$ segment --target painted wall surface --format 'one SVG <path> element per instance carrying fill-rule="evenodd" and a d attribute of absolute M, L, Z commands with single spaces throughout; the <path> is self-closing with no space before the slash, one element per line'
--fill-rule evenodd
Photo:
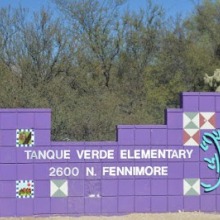
<path fill-rule="evenodd" d="M 11 216 L 56 215 L 118 215 L 137 212 L 148 213 L 188 211 L 220 212 L 220 162 L 220 131 L 220 93 L 182 93 L 182 109 L 168 109 L 166 113 L 166 125 L 121 125 L 117 127 L 117 140 L 110 142 L 51 142 L 51 111 L 47 109 L 0 109 L 0 217 Z"/>

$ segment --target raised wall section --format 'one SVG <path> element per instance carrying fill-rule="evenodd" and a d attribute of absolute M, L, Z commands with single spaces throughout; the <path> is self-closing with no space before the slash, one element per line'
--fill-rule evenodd
<path fill-rule="evenodd" d="M 220 93 L 182 93 L 182 109 L 167 109 L 166 116 L 166 125 L 117 125 L 117 141 L 107 142 L 51 142 L 51 111 L 47 109 L 0 109 L 0 217 L 11 216 L 55 215 L 118 215 L 137 212 L 146 213 L 189 211 L 220 212 L 220 182 L 219 178 L 220 168 L 219 162 L 220 154 L 218 127 L 220 127 Z"/>

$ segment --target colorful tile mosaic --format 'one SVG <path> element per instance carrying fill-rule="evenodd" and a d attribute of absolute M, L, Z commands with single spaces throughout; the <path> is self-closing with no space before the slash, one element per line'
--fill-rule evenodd
<path fill-rule="evenodd" d="M 183 194 L 186 196 L 196 196 L 200 195 L 200 179 L 193 178 L 191 179 L 184 179 L 183 182 Z"/>
<path fill-rule="evenodd" d="M 183 145 L 186 146 L 199 146 L 200 142 L 200 130 L 211 129 L 215 129 L 216 125 L 216 116 L 215 112 L 187 112 L 183 113 Z"/>
<path fill-rule="evenodd" d="M 16 132 L 16 147 L 32 147 L 34 144 L 35 137 L 33 129 L 17 129 Z"/>
<path fill-rule="evenodd" d="M 214 112 L 201 112 L 200 115 L 200 129 L 215 129 L 216 127 L 216 116 Z"/>
<path fill-rule="evenodd" d="M 50 183 L 50 196 L 53 197 L 67 197 L 68 195 L 68 181 L 66 180 L 51 180 Z"/>
<path fill-rule="evenodd" d="M 199 129 L 199 113 L 195 112 L 185 112 L 183 115 L 183 128 L 186 129 Z"/>
<path fill-rule="evenodd" d="M 34 184 L 33 180 L 17 180 L 16 183 L 16 197 L 19 198 L 34 198 Z"/>
<path fill-rule="evenodd" d="M 200 133 L 199 129 L 184 129 L 183 139 L 185 147 L 186 146 L 199 146 L 200 137 Z"/>

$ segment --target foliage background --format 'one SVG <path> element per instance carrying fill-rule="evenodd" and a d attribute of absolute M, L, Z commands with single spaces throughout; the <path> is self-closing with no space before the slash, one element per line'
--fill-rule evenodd
<path fill-rule="evenodd" d="M 54 140 L 115 140 L 115 125 L 120 124 L 150 124 L 163 123 L 164 108 L 179 108 L 179 93 L 183 91 L 206 91 L 210 90 L 204 85 L 203 78 L 205 73 L 211 75 L 220 65 L 220 0 L 202 0 L 195 4 L 193 13 L 187 17 L 178 16 L 169 18 L 161 7 L 148 0 L 147 7 L 136 12 L 120 10 L 126 0 L 50 0 L 56 5 L 59 15 L 55 14 L 48 8 L 44 8 L 39 12 L 29 13 L 28 9 L 8 7 L 0 9 L 0 108 L 52 108 L 52 134 Z"/>

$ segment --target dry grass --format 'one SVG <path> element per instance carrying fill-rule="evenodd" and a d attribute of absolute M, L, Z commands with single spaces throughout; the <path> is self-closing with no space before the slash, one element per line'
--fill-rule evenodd
<path fill-rule="evenodd" d="M 176 213 L 156 214 L 134 214 L 123 216 L 93 216 L 73 217 L 63 217 L 59 216 L 47 217 L 32 217 L 12 218 L 0 218 L 0 220 L 44 220 L 48 219 L 53 220 L 75 220 L 73 219 L 80 220 L 220 220 L 220 214 L 208 214 L 196 212 L 192 212 L 194 213 Z"/>

